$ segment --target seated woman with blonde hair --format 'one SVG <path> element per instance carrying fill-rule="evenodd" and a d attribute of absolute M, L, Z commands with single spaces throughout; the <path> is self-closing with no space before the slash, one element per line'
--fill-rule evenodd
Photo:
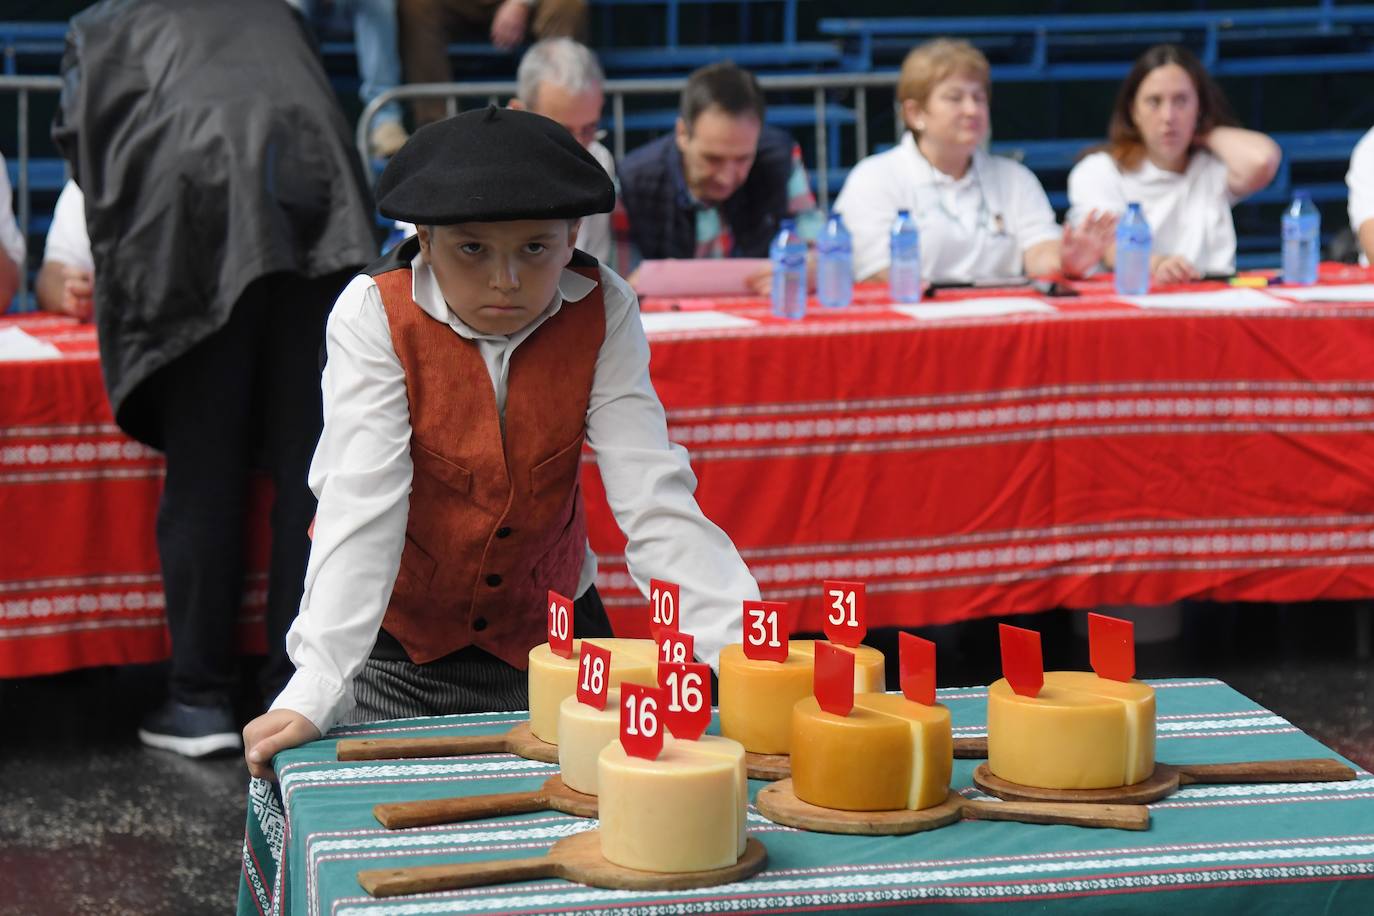
<path fill-rule="evenodd" d="M 1069 174 L 1070 223 L 1089 211 L 1124 212 L 1128 203 L 1139 202 L 1152 232 L 1151 272 L 1154 283 L 1170 283 L 1235 272 L 1236 238 L 1231 208 L 1243 198 L 1265 187 L 1273 179 L 1282 157 L 1278 145 L 1266 135 L 1237 127 L 1225 98 L 1196 56 L 1183 47 L 1161 44 L 1145 51 L 1125 78 L 1114 103 L 1106 146 L 1082 159 Z M 1114 243 L 1103 259 L 1109 268 L 1114 262 Z"/>
<path fill-rule="evenodd" d="M 1040 182 L 1026 166 L 982 150 L 990 130 L 990 67 L 983 54 L 963 40 L 938 39 L 920 45 L 909 53 L 901 68 L 897 93 L 907 132 L 895 148 L 866 158 L 853 168 L 835 204 L 852 232 L 855 277 L 861 280 L 885 279 L 889 262 L 889 232 L 899 209 L 910 210 L 920 229 L 923 279 L 934 282 L 969 282 L 1022 275 L 1081 275 L 1096 265 L 1111 240 L 1115 217 L 1091 217 L 1078 226 L 1060 228 Z"/>

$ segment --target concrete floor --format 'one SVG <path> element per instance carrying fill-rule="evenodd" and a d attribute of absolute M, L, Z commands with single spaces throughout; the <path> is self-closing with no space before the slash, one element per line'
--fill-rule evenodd
<path fill-rule="evenodd" d="M 152 668 L 99 669 L 0 683 L 0 784 L 6 788 L 0 806 L 0 914 L 190 914 L 232 912 L 236 898 L 247 776 L 238 757 L 197 763 L 139 746 L 133 734 L 140 716 L 160 700 L 163 670 Z M 1374 664 L 1357 648 L 1370 623 L 1369 605 L 1329 603 L 1285 606 L 1194 605 L 1186 607 L 1179 638 L 1138 648 L 1138 673 L 1144 677 L 1216 675 L 1365 768 L 1374 768 Z M 999 676 L 995 622 L 985 621 L 926 632 L 940 644 L 940 684 L 949 686 L 985 683 Z M 1086 667 L 1086 646 L 1075 634 L 1070 613 L 1054 612 L 1014 620 L 1042 631 L 1048 668 Z M 870 641 L 885 648 L 895 645 L 895 633 L 875 633 Z"/>

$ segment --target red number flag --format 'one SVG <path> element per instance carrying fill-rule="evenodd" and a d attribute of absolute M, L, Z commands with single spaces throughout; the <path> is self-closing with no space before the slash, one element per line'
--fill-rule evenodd
<path fill-rule="evenodd" d="M 1043 662 L 1039 632 L 999 623 L 999 631 L 1003 673 L 1015 693 L 1030 697 L 1037 696 L 1043 684 Z"/>
<path fill-rule="evenodd" d="M 664 631 L 657 634 L 656 641 L 658 649 L 658 660 L 660 664 L 691 663 L 694 659 L 694 638 L 691 634 Z"/>
<path fill-rule="evenodd" d="M 609 689 L 611 654 L 609 650 L 584 640 L 581 647 L 576 691 L 577 701 L 601 710 L 605 709 Z"/>
<path fill-rule="evenodd" d="M 666 697 L 663 718 L 666 727 L 673 736 L 681 740 L 698 740 L 710 724 L 712 713 L 712 703 L 709 666 L 703 663 L 671 663 L 658 665 L 658 682 Z"/>
<path fill-rule="evenodd" d="M 666 703 L 665 691 L 660 688 L 624 683 L 620 687 L 621 694 L 620 713 L 620 742 L 627 754 L 646 759 L 656 759 L 662 749 L 664 741 L 662 716 Z"/>
<path fill-rule="evenodd" d="M 865 583 L 836 580 L 825 580 L 823 584 L 825 611 L 823 626 L 824 633 L 831 642 L 848 647 L 859 646 L 866 634 Z"/>
<path fill-rule="evenodd" d="M 676 584 L 656 579 L 650 579 L 649 587 L 650 595 L 649 608 L 650 632 L 655 639 L 663 632 L 678 632 L 680 628 L 680 587 Z"/>
<path fill-rule="evenodd" d="M 743 606 L 743 650 L 746 657 L 755 660 L 785 661 L 788 655 L 791 623 L 788 604 L 784 602 L 744 601 Z"/>
<path fill-rule="evenodd" d="M 934 642 L 902 631 L 899 636 L 900 689 L 908 700 L 929 706 L 935 704 L 936 692 L 936 655 Z"/>
<path fill-rule="evenodd" d="M 1130 681 L 1135 675 L 1133 622 L 1094 613 L 1088 613 L 1091 667 L 1100 677 L 1120 681 Z"/>
<path fill-rule="evenodd" d="M 573 626 L 572 601 L 550 589 L 548 593 L 548 643 L 553 653 L 564 658 L 572 658 L 574 644 L 573 637 Z"/>
<path fill-rule="evenodd" d="M 821 708 L 836 715 L 848 716 L 853 707 L 854 699 L 854 678 L 855 658 L 853 653 L 844 648 L 821 642 L 816 644 L 813 680 L 813 691 Z"/>

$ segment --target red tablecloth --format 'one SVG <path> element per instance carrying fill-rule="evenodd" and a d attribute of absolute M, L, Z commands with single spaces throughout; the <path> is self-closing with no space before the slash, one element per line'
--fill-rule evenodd
<path fill-rule="evenodd" d="M 646 321 L 742 322 L 742 326 L 651 331 L 653 379 L 668 410 L 671 437 L 691 450 L 702 508 L 737 542 L 768 597 L 800 602 L 802 627 L 819 630 L 821 578 L 855 578 L 868 582 L 870 624 L 916 625 L 1052 607 L 1160 603 L 1184 597 L 1286 601 L 1374 596 L 1374 289 L 1351 286 L 1344 301 L 1255 308 L 1234 301 L 1187 309 L 1144 309 L 1110 298 L 1105 285 L 1085 284 L 1079 299 L 1034 299 L 1041 311 L 947 318 L 911 317 L 886 304 L 881 290 L 861 290 L 854 308 L 776 322 L 760 300 L 645 302 L 644 309 L 694 316 Z M 160 658 L 168 651 L 153 529 L 162 468 L 156 454 L 122 436 L 110 421 L 90 328 L 54 318 L 3 319 L 59 346 L 63 359 L 0 365 L 0 677 Z M 643 602 L 629 579 L 595 466 L 584 466 L 592 542 L 601 559 L 600 590 L 623 633 L 642 632 Z M 249 580 L 245 615 L 260 620 L 265 582 L 259 572 Z M 1323 285 L 1374 282 L 1358 269 L 1327 267 Z M 253 569 L 266 568 L 258 542 Z"/>
<path fill-rule="evenodd" d="M 732 536 L 768 598 L 801 602 L 801 627 L 820 629 L 820 581 L 826 577 L 867 581 L 870 625 L 917 625 L 1063 606 L 1163 603 L 1185 597 L 1277 601 L 1374 596 L 1374 287 L 1348 289 L 1366 301 L 1246 308 L 1241 296 L 1285 296 L 1284 287 L 1231 292 L 1225 284 L 1198 285 L 1230 299 L 1186 309 L 1149 309 L 1118 301 L 1102 283 L 1081 285 L 1081 298 L 1038 299 L 1049 311 L 921 321 L 891 309 L 881 289 L 861 290 L 852 308 L 828 314 L 814 307 L 799 324 L 771 319 L 762 300 L 645 302 L 645 313 L 678 308 L 683 321 L 708 308 L 757 322 L 746 327 L 650 332 L 653 380 L 668 411 L 670 437 L 691 450 L 703 510 Z M 639 632 L 645 607 L 619 556 L 623 544 L 594 473 L 586 481 L 593 544 L 601 558 L 599 589 L 619 624 Z M 1366 271 L 1329 265 L 1323 284 L 1368 282 Z"/>
<path fill-rule="evenodd" d="M 114 426 L 102 383 L 93 327 L 57 317 L 0 318 L 0 330 L 17 327 L 61 350 L 61 358 L 0 363 L 0 676 L 12 677 L 55 672 L 85 666 L 158 661 L 170 651 L 155 536 L 156 512 L 163 479 L 163 461 L 157 452 L 129 439 Z M 246 650 L 261 651 L 266 587 L 266 538 L 250 538 L 241 641 Z M 256 488 L 250 517 L 255 530 L 264 531 L 270 485 Z"/>

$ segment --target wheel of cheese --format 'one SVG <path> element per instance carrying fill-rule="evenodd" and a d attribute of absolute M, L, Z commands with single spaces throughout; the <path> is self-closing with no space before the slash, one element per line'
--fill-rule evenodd
<path fill-rule="evenodd" d="M 815 640 L 791 640 L 786 662 L 759 661 L 746 658 L 740 644 L 726 645 L 720 656 L 719 679 L 720 724 L 722 735 L 738 740 L 749 752 L 761 754 L 790 754 L 792 710 L 796 703 L 813 695 Z M 859 646 L 849 650 L 855 653 L 855 693 L 881 692 L 885 685 L 884 662 L 881 651 L 868 646 Z"/>
<path fill-rule="evenodd" d="M 990 685 L 988 700 L 988 766 L 995 776 L 1021 785 L 1060 789 L 1088 789 L 1113 788 L 1142 782 L 1154 772 L 1155 704 L 1153 688 L 1139 681 L 1119 682 L 1101 678 L 1090 672 L 1045 672 L 1043 687 L 1036 698 L 1017 695 L 1004 678 Z"/>
<path fill-rule="evenodd" d="M 822 710 L 814 696 L 800 701 L 793 707 L 791 769 L 794 792 L 800 800 L 822 807 L 849 811 L 916 810 L 941 804 L 947 797 L 953 757 L 951 716 L 943 705 L 923 706 L 896 694 L 857 694 L 849 716 L 841 716 Z"/>
<path fill-rule="evenodd" d="M 573 654 L 569 659 L 553 654 L 546 642 L 536 646 L 529 652 L 528 685 L 530 712 L 530 728 L 535 737 L 555 745 L 558 741 L 558 721 L 560 705 L 565 697 L 575 694 L 582 640 L 575 640 Z M 589 641 L 611 652 L 610 686 L 618 686 L 622 681 L 655 686 L 657 673 L 656 647 L 651 640 L 610 638 L 597 638 Z"/>
<path fill-rule="evenodd" d="M 682 872 L 723 868 L 734 865 L 745 851 L 745 823 L 748 795 L 744 748 L 733 740 L 707 735 L 696 741 L 680 741 L 666 735 L 663 748 L 656 760 L 628 756 L 617 739 L 603 749 L 598 760 L 599 814 L 602 852 L 610 863 L 652 872 Z"/>
<path fill-rule="evenodd" d="M 558 756 L 563 782 L 574 791 L 597 796 L 598 759 L 601 751 L 609 744 L 618 741 L 620 693 L 619 688 L 612 688 L 608 692 L 605 708 L 600 710 L 579 702 L 575 694 L 564 698 L 559 708 L 558 743 Z"/>

